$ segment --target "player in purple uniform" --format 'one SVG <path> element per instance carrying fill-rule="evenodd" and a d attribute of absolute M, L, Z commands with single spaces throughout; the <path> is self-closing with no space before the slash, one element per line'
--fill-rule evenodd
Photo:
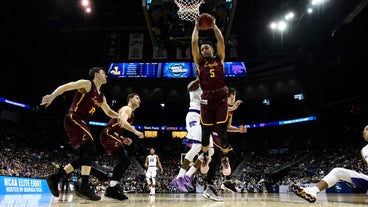
<path fill-rule="evenodd" d="M 116 160 L 116 163 L 113 170 L 113 174 L 108 187 L 106 188 L 105 196 L 121 200 L 129 199 L 124 193 L 119 183 L 124 173 L 128 167 L 130 163 L 130 159 L 123 145 L 130 145 L 133 141 L 127 137 L 123 137 L 123 131 L 126 130 L 130 131 L 140 138 L 144 138 L 144 134 L 138 131 L 131 125 L 134 120 L 134 115 L 133 111 L 139 107 L 141 101 L 139 95 L 136 93 L 130 93 L 127 97 L 128 104 L 119 109 L 119 113 L 121 117 L 121 121 L 123 122 L 123 128 L 119 124 L 119 120 L 115 118 L 110 119 L 106 128 L 104 128 L 100 135 L 100 143 L 104 148 L 106 153 Z"/>
<path fill-rule="evenodd" d="M 187 192 L 195 190 L 192 185 L 192 177 L 186 176 L 186 172 L 194 158 L 200 152 L 202 147 L 201 140 L 200 110 L 200 98 L 202 91 L 199 85 L 199 79 L 197 78 L 190 82 L 187 86 L 187 90 L 189 93 L 190 102 L 189 103 L 189 109 L 186 116 L 186 124 L 187 134 L 182 143 L 188 146 L 190 149 L 186 154 L 178 174 L 170 183 L 175 186 L 178 191 L 183 192 Z M 185 186 L 185 183 L 188 183 L 188 186 Z M 185 182 L 186 178 L 188 182 Z"/>
<path fill-rule="evenodd" d="M 161 173 L 163 173 L 163 170 L 161 162 L 159 156 L 155 154 L 155 149 L 153 148 L 150 149 L 150 153 L 148 156 L 147 155 L 145 160 L 146 174 L 146 179 L 148 186 L 150 190 L 150 196 L 155 196 L 156 177 L 157 175 L 157 165 L 159 168 Z"/>
<path fill-rule="evenodd" d="M 348 169 L 339 167 L 335 167 L 319 182 L 315 186 L 311 187 L 303 188 L 295 184 L 291 186 L 292 191 L 298 196 L 312 203 L 316 201 L 318 193 L 328 188 L 333 186 L 340 180 L 344 181 L 351 185 L 354 190 L 358 193 L 362 193 L 366 194 L 368 191 L 368 175 L 361 173 Z M 361 154 L 362 158 L 365 162 L 365 164 L 368 164 L 368 144 L 361 149 Z M 368 141 L 368 125 L 366 125 L 363 132 L 363 137 L 365 141 Z"/>
<path fill-rule="evenodd" d="M 91 169 L 92 160 L 96 151 L 96 147 L 94 143 L 94 139 L 91 134 L 90 129 L 89 122 L 92 117 L 100 107 L 106 115 L 112 118 L 120 118 L 119 114 L 110 108 L 102 91 L 100 90 L 101 86 L 107 82 L 107 77 L 104 68 L 100 67 L 94 67 L 89 70 L 89 79 L 91 80 L 82 79 L 64 84 L 55 89 L 51 94 L 43 96 L 40 105 L 47 107 L 51 104 L 56 97 L 67 91 L 76 90 L 72 103 L 67 114 L 64 119 L 64 128 L 67 135 L 73 148 L 74 149 L 79 151 L 80 155 L 64 167 L 59 169 L 58 173 L 49 175 L 46 179 L 51 192 L 55 197 L 59 197 L 58 187 L 58 183 L 63 176 L 72 172 L 77 168 L 81 166 L 81 186 L 78 188 L 77 195 L 86 199 L 97 201 L 101 199 L 101 197 L 95 194 L 89 185 L 89 177 Z M 118 124 L 122 126 L 122 122 Z"/>
<path fill-rule="evenodd" d="M 221 141 L 221 147 L 226 150 L 229 146 L 227 134 L 228 109 L 227 98 L 227 93 L 224 70 L 225 48 L 224 39 L 222 33 L 216 24 L 216 20 L 213 16 L 213 21 L 211 27 L 213 30 L 217 41 L 216 56 L 214 48 L 211 43 L 207 42 L 199 45 L 199 33 L 198 20 L 196 20 L 192 36 L 192 54 L 197 70 L 197 74 L 200 81 L 200 86 L 202 90 L 200 111 L 202 132 L 202 150 L 204 154 L 202 167 L 207 167 L 211 159 L 208 154 L 210 146 L 209 145 L 210 136 L 213 126 L 217 125 L 219 137 Z M 207 192 L 212 195 L 217 196 L 217 192 L 214 188 L 212 180 L 207 180 Z"/>

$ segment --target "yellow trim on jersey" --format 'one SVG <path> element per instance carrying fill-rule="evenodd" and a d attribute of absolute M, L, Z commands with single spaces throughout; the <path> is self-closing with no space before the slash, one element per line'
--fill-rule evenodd
<path fill-rule="evenodd" d="M 110 134 L 108 129 L 107 129 L 106 133 L 108 136 L 109 137 L 117 141 L 122 144 L 122 141 L 121 140 L 117 138 L 113 135 Z"/>
<path fill-rule="evenodd" d="M 227 122 L 229 117 L 229 115 L 228 111 L 227 111 L 225 120 L 223 121 L 216 122 L 216 124 L 222 124 Z M 215 124 L 211 123 L 204 123 L 202 119 L 202 116 L 200 116 L 200 120 L 202 125 L 207 126 L 212 126 Z"/>
<path fill-rule="evenodd" d="M 212 126 L 215 124 L 209 123 L 204 123 L 202 119 L 202 117 L 200 117 L 201 124 L 205 126 Z"/>
<path fill-rule="evenodd" d="M 78 109 L 79 105 L 84 98 L 85 94 L 83 92 L 82 95 L 80 99 L 76 104 L 76 106 L 73 111 L 76 112 Z"/>
<path fill-rule="evenodd" d="M 219 145 L 214 142 L 213 141 L 213 145 L 219 148 L 222 152 L 226 152 L 226 153 L 233 150 L 233 148 L 231 147 L 227 148 L 223 148 L 223 147 Z"/>
<path fill-rule="evenodd" d="M 116 123 L 111 126 L 112 127 L 114 127 L 120 123 Z"/>
<path fill-rule="evenodd" d="M 93 137 L 90 132 L 76 121 L 73 119 L 73 115 L 71 113 L 70 116 L 69 114 L 70 118 L 74 123 L 74 124 L 78 126 L 90 136 L 93 141 L 94 141 Z"/>

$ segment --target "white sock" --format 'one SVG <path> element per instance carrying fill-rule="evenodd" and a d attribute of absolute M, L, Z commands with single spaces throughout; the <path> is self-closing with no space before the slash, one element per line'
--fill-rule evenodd
<path fill-rule="evenodd" d="M 313 186 L 311 189 L 312 191 L 316 193 L 316 194 L 320 192 L 319 188 L 317 186 Z"/>
<path fill-rule="evenodd" d="M 185 173 L 186 170 L 182 169 L 184 168 L 180 168 L 179 173 L 177 177 L 179 178 L 180 177 L 184 177 Z"/>
<path fill-rule="evenodd" d="M 118 181 L 112 180 L 111 180 L 109 185 L 111 186 L 109 187 L 113 187 L 117 185 L 118 183 Z"/>
<path fill-rule="evenodd" d="M 198 170 L 193 166 L 191 167 L 190 168 L 186 173 L 186 175 L 188 175 L 190 177 Z"/>

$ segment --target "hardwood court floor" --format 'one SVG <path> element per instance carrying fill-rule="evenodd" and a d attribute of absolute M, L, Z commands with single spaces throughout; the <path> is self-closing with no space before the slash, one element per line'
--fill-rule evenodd
<path fill-rule="evenodd" d="M 147 194 L 126 194 L 130 199 L 122 201 L 108 198 L 102 195 L 101 201 L 91 201 L 80 198 L 71 192 L 70 194 L 61 194 L 59 198 L 55 198 L 50 194 L 0 194 L 0 207 L 16 207 L 20 206 L 25 207 L 34 207 L 38 206 L 43 207 L 86 207 L 119 207 L 123 206 L 146 207 L 297 207 L 301 206 L 326 207 L 345 207 L 350 206 L 355 207 L 368 205 L 368 195 L 360 194 L 319 194 L 317 201 L 315 203 L 311 204 L 291 193 L 275 194 L 250 194 L 228 193 L 220 194 L 224 197 L 224 201 L 220 202 L 211 201 L 205 198 L 200 194 L 156 194 L 156 196 L 150 196 Z"/>

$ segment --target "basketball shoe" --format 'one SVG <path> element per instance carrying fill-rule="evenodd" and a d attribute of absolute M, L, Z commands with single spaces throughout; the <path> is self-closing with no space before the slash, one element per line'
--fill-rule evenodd
<path fill-rule="evenodd" d="M 171 184 L 175 186 L 177 190 L 183 193 L 187 193 L 188 191 L 185 186 L 184 183 L 185 181 L 183 177 L 177 177 L 173 179 L 172 178 Z"/>
<path fill-rule="evenodd" d="M 109 186 L 109 188 L 108 186 L 105 192 L 105 196 L 108 197 L 120 200 L 125 200 L 129 198 L 124 194 L 124 193 L 118 184 L 113 187 Z"/>
<path fill-rule="evenodd" d="M 58 181 L 56 177 L 56 175 L 52 174 L 47 177 L 46 178 L 47 183 L 50 190 L 53 196 L 58 197 L 59 197 L 58 185 Z"/>
<path fill-rule="evenodd" d="M 187 188 L 188 192 L 192 192 L 194 191 L 194 187 L 192 183 L 193 181 L 193 176 L 191 176 L 185 175 L 184 178 L 184 186 Z"/>
<path fill-rule="evenodd" d="M 237 190 L 235 186 L 235 182 L 234 184 L 231 180 L 225 180 L 221 185 L 221 189 L 226 190 L 224 191 L 235 192 L 233 193 L 237 192 Z"/>
<path fill-rule="evenodd" d="M 217 191 L 213 185 L 207 185 L 206 189 L 203 193 L 202 195 L 205 197 L 215 201 L 222 201 L 225 200 L 221 197 L 219 197 Z"/>
<path fill-rule="evenodd" d="M 80 189 L 77 190 L 76 193 L 77 196 L 90 200 L 95 201 L 101 200 L 101 197 L 96 195 L 94 191 L 88 186 L 84 187 L 81 186 Z"/>
<path fill-rule="evenodd" d="M 302 198 L 306 200 L 311 203 L 315 202 L 316 200 L 316 193 L 311 190 L 312 189 L 308 187 L 306 188 L 302 188 L 295 184 L 294 183 L 291 187 L 293 193 Z"/>
<path fill-rule="evenodd" d="M 155 196 L 155 187 L 150 187 L 150 191 L 149 196 Z"/>

